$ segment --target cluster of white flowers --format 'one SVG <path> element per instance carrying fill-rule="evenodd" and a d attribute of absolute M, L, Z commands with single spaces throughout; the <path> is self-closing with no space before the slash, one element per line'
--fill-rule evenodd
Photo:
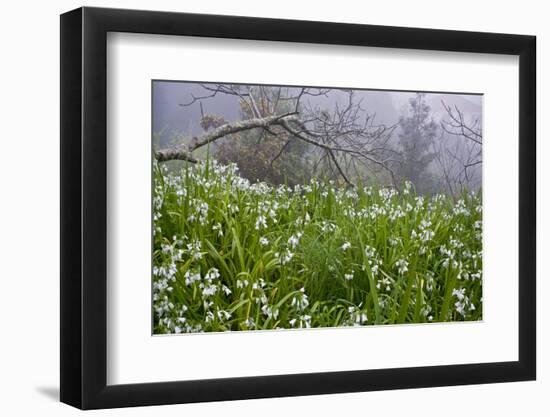
<path fill-rule="evenodd" d="M 476 309 L 475 305 L 471 301 L 468 296 L 465 295 L 466 290 L 464 287 L 459 289 L 453 289 L 452 294 L 457 300 L 454 305 L 456 310 L 461 316 L 465 317 L 467 310 L 472 311 Z"/>
<path fill-rule="evenodd" d="M 348 324 L 352 325 L 353 326 L 359 326 L 367 324 L 368 318 L 366 310 L 361 310 L 361 305 L 358 306 L 360 307 L 352 306 L 348 307 L 349 319 L 350 317 Z"/>
<path fill-rule="evenodd" d="M 198 282 L 201 280 L 201 276 L 200 272 L 192 272 L 189 270 L 187 270 L 184 275 L 186 285 L 189 286 L 196 282 Z"/>
<path fill-rule="evenodd" d="M 190 222 L 198 221 L 200 225 L 205 226 L 207 222 L 209 207 L 208 203 L 204 202 L 203 200 L 197 199 L 191 199 L 190 202 L 190 207 L 191 213 L 188 217 L 187 220 Z"/>
<path fill-rule="evenodd" d="M 413 189 L 413 185 L 411 181 L 405 181 L 404 185 L 403 194 L 405 195 L 409 195 L 412 189 Z"/>
<path fill-rule="evenodd" d="M 398 270 L 398 273 L 401 275 L 405 274 L 408 270 L 409 263 L 408 262 L 406 259 L 398 259 L 400 260 L 396 261 L 395 265 Z"/>
<path fill-rule="evenodd" d="M 382 200 L 386 203 L 387 203 L 393 198 L 397 196 L 398 194 L 397 190 L 393 188 L 381 188 L 379 191 L 379 195 Z"/>
<path fill-rule="evenodd" d="M 221 223 L 218 222 L 212 226 L 212 230 L 215 232 L 217 232 L 218 237 L 223 237 L 224 234 Z"/>
<path fill-rule="evenodd" d="M 274 291 L 273 276 L 293 284 L 300 272 L 315 269 L 305 247 L 316 243 L 312 235 L 328 248 L 339 251 L 320 260 L 319 266 L 338 279 L 335 283 L 349 289 L 363 284 L 367 274 L 372 274 L 376 287 L 381 293 L 380 306 L 384 306 L 403 276 L 415 267 L 410 276 L 419 278 L 412 287 L 421 286 L 431 298 L 441 293 L 440 278 L 446 274 L 454 274 L 461 288 L 453 292 L 455 310 L 463 318 L 476 308 L 466 295 L 472 297 L 471 288 L 479 288 L 482 277 L 482 226 L 480 197 L 468 194 L 456 202 L 444 195 L 417 196 L 412 183 L 406 181 L 401 192 L 394 188 L 346 188 L 313 179 L 307 184 L 290 187 L 286 185 L 272 186 L 261 182 L 253 183 L 239 176 L 235 164 L 221 165 L 211 161 L 190 166 L 179 174 L 170 173 L 164 165 L 155 166 L 162 174 L 164 180 L 155 182 L 153 193 L 153 234 L 155 248 L 153 266 L 153 301 L 156 321 L 165 331 L 174 333 L 202 331 L 226 323 L 227 327 L 260 328 L 267 319 L 273 320 L 273 326 L 309 327 L 312 321 L 308 297 L 303 289 L 286 302 L 293 314 L 281 314 L 277 305 L 281 295 Z M 225 222 L 236 222 L 252 229 L 243 234 L 241 226 L 235 227 L 241 245 L 263 256 L 261 271 L 244 271 L 235 277 L 226 276 L 228 258 L 239 267 L 235 241 L 231 244 L 233 226 Z M 227 323 L 236 314 L 232 304 L 249 301 L 256 310 L 251 316 Z M 350 324 L 365 324 L 367 312 L 360 306 L 349 312 Z M 420 311 L 427 321 L 433 320 L 433 308 L 426 304 Z M 323 206 L 322 198 L 329 198 L 331 215 L 320 214 L 319 207 Z M 217 265 L 223 273 L 224 279 L 216 267 L 206 270 L 205 265 Z M 181 297 L 181 290 L 187 291 L 185 303 Z M 168 229 L 172 239 L 162 237 Z M 250 247 L 250 235 L 256 243 Z M 353 230 L 359 230 L 360 236 L 356 237 Z M 239 307 L 239 314 L 247 308 Z M 276 323 L 282 316 L 284 323 Z"/>
<path fill-rule="evenodd" d="M 234 214 L 239 212 L 240 210 L 238 205 L 237 204 L 229 203 L 227 205 L 227 209 L 229 213 L 230 214 Z"/>
<path fill-rule="evenodd" d="M 282 254 L 279 252 L 275 252 L 275 258 L 277 258 L 280 265 L 285 265 L 289 263 L 290 263 L 294 256 L 294 253 L 292 252 L 288 249 L 286 249 Z"/>
<path fill-rule="evenodd" d="M 428 229 L 422 231 L 419 237 L 422 242 L 428 242 L 432 240 L 434 238 L 435 234 L 432 230 Z"/>
<path fill-rule="evenodd" d="M 306 310 L 309 305 L 309 300 L 304 288 L 302 287 L 297 294 L 293 297 L 291 302 L 291 306 L 297 316 L 289 320 L 289 325 L 292 327 L 303 328 L 307 328 L 311 327 L 311 316 L 305 313 Z"/>
<path fill-rule="evenodd" d="M 299 232 L 295 234 L 297 235 L 292 235 L 288 240 L 288 244 L 291 249 L 296 249 L 297 245 L 298 245 L 303 234 L 302 232 Z"/>
<path fill-rule="evenodd" d="M 406 216 L 406 213 L 402 210 L 401 206 L 391 206 L 388 214 L 389 220 L 393 222 Z"/>
<path fill-rule="evenodd" d="M 264 304 L 261 309 L 261 310 L 264 314 L 266 316 L 271 319 L 277 319 L 279 314 L 279 310 L 277 308 L 267 305 L 269 304 Z"/>
<path fill-rule="evenodd" d="M 435 282 L 434 273 L 431 271 L 427 271 L 425 275 L 426 289 L 428 292 L 432 292 L 434 288 Z"/>
<path fill-rule="evenodd" d="M 153 265 L 152 269 L 153 281 L 152 290 L 153 288 L 153 306 L 157 319 L 173 331 L 175 324 L 174 316 L 177 316 L 187 306 L 176 307 L 169 299 L 169 294 L 173 291 L 176 280 L 176 275 L 178 270 L 177 266 L 182 260 L 184 256 L 184 250 L 180 248 L 183 243 L 174 236 L 171 242 L 167 240 L 163 240 L 160 246 L 160 251 L 162 255 L 162 262 Z"/>
<path fill-rule="evenodd" d="M 387 214 L 387 210 L 385 206 L 381 206 L 375 203 L 374 203 L 362 212 L 363 213 L 363 217 L 368 218 L 372 219 L 370 220 L 375 220 L 379 217 L 385 217 Z"/>
<path fill-rule="evenodd" d="M 389 237 L 388 240 L 389 245 L 393 247 L 398 246 L 402 241 L 402 239 L 398 237 Z"/>
<path fill-rule="evenodd" d="M 364 250 L 366 258 L 368 259 L 372 259 L 376 257 L 376 250 L 375 248 L 368 245 L 366 245 Z"/>
<path fill-rule="evenodd" d="M 267 227 L 267 221 L 265 216 L 260 214 L 257 218 L 255 224 L 255 229 L 257 230 L 266 229 Z"/>
<path fill-rule="evenodd" d="M 423 196 L 418 196 L 414 198 L 416 203 L 415 206 L 415 211 L 419 212 L 423 208 L 425 204 L 425 200 Z"/>
<path fill-rule="evenodd" d="M 446 268 L 448 268 L 450 264 L 453 269 L 457 269 L 458 267 L 458 262 L 455 258 L 455 251 L 451 249 L 448 249 L 445 245 L 441 245 L 439 250 L 441 255 L 445 256 L 444 261 L 443 259 L 442 266 Z"/>
<path fill-rule="evenodd" d="M 378 258 L 376 249 L 373 246 L 365 245 L 364 253 L 371 272 L 374 277 L 378 276 L 379 268 L 382 264 L 382 260 Z M 367 270 L 364 264 L 363 266 L 363 270 Z"/>
<path fill-rule="evenodd" d="M 302 287 L 298 293 L 298 294 L 293 297 L 292 299 L 291 306 L 296 308 L 299 311 L 303 311 L 308 307 L 309 303 L 308 297 L 306 293 L 305 292 L 305 288 Z"/>
<path fill-rule="evenodd" d="M 350 273 L 348 273 L 344 274 L 344 279 L 348 281 L 350 281 L 354 278 L 354 274 L 353 271 Z"/>
<path fill-rule="evenodd" d="M 470 216 L 470 213 L 466 206 L 465 200 L 461 199 L 457 201 L 457 202 L 453 209 L 453 213 L 455 216 L 462 215 L 466 216 Z"/>
<path fill-rule="evenodd" d="M 202 245 L 202 244 L 200 240 L 197 239 L 187 244 L 187 250 L 191 256 L 194 260 L 201 260 L 203 255 L 201 251 Z"/>
<path fill-rule="evenodd" d="M 320 223 L 321 230 L 324 233 L 330 232 L 334 232 L 337 228 L 337 225 L 331 222 L 324 220 Z"/>
<path fill-rule="evenodd" d="M 383 276 L 381 280 L 377 282 L 376 286 L 378 290 L 384 290 L 387 292 L 391 291 L 392 287 L 392 282 L 389 277 L 385 276 Z"/>

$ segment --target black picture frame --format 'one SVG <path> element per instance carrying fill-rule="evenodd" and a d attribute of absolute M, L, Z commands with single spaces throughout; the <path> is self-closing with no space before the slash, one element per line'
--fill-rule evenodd
<path fill-rule="evenodd" d="M 93 8 L 84 7 L 61 15 L 61 293 L 61 379 L 61 401 L 82 409 L 90 409 L 335 393 L 533 380 L 536 376 L 536 126 L 536 38 L 532 36 L 287 20 L 162 12 Z M 519 361 L 504 362 L 299 374 L 120 385 L 107 385 L 107 264 L 107 182 L 106 41 L 108 32 L 121 32 L 277 41 L 500 54 L 519 56 L 519 312 Z"/>

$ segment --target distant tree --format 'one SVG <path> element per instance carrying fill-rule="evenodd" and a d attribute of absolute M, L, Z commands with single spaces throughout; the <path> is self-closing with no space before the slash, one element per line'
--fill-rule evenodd
<path fill-rule="evenodd" d="M 443 102 L 441 102 L 446 112 L 446 117 L 441 120 L 441 133 L 435 145 L 437 163 L 442 172 L 445 183 L 445 187 L 451 195 L 455 196 L 466 190 L 476 190 L 481 187 L 482 171 L 482 143 L 483 139 L 481 121 L 478 116 L 474 116 L 467 120 L 463 112 L 456 106 L 452 107 Z"/>
<path fill-rule="evenodd" d="M 429 166 L 436 156 L 433 147 L 433 143 L 438 131 L 438 125 L 432 118 L 430 114 L 430 106 L 425 103 L 425 93 L 417 93 L 414 98 L 409 99 L 409 116 L 399 118 L 400 133 L 398 134 L 401 159 L 398 171 L 402 180 L 408 180 L 412 182 L 420 192 L 430 192 L 432 185 L 432 177 L 428 169 Z"/>

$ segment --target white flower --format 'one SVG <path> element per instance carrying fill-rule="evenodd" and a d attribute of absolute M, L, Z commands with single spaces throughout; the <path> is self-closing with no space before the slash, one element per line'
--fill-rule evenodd
<path fill-rule="evenodd" d="M 190 271 L 186 271 L 184 275 L 185 280 L 185 284 L 188 286 L 196 282 L 201 280 L 201 276 L 200 273 L 191 273 Z"/>
<path fill-rule="evenodd" d="M 256 230 L 260 230 L 262 228 L 267 228 L 267 224 L 265 216 L 261 215 L 259 215 L 257 219 L 255 224 L 255 228 Z"/>
<path fill-rule="evenodd" d="M 297 296 L 294 296 L 291 303 L 291 306 L 296 308 L 297 310 L 302 311 L 306 308 L 309 304 L 308 296 L 305 293 L 305 289 L 301 287 L 301 291 L 300 289 L 301 294 Z"/>
<path fill-rule="evenodd" d="M 265 315 L 269 318 L 271 319 L 272 318 L 276 320 L 278 317 L 279 312 L 278 309 L 274 309 L 266 304 L 264 304 L 261 309 L 264 314 Z"/>
<path fill-rule="evenodd" d="M 465 311 L 464 309 L 465 305 L 459 301 L 458 300 L 455 304 L 455 308 L 458 313 L 463 316 L 465 316 Z"/>
<path fill-rule="evenodd" d="M 295 235 L 292 235 L 288 240 L 288 245 L 294 250 L 299 243 L 302 233 L 300 232 Z"/>
<path fill-rule="evenodd" d="M 219 270 L 215 268 L 211 268 L 205 276 L 204 279 L 210 282 L 215 279 L 219 278 L 220 276 Z"/>
<path fill-rule="evenodd" d="M 222 227 L 220 223 L 216 223 L 216 224 L 212 226 L 212 230 L 214 231 L 218 231 L 218 236 L 221 237 L 223 236 L 223 232 Z"/>
<path fill-rule="evenodd" d="M 200 284 L 200 285 L 202 288 L 202 295 L 206 297 L 215 295 L 218 290 L 218 286 L 214 284 L 212 285 L 206 285 Z"/>
<path fill-rule="evenodd" d="M 465 288 L 461 288 L 460 290 L 454 289 L 453 288 L 452 295 L 455 296 L 460 301 L 464 300 L 465 294 Z"/>
<path fill-rule="evenodd" d="M 374 258 L 376 255 L 376 250 L 375 248 L 368 245 L 366 245 L 365 248 L 365 254 L 367 258 Z"/>
<path fill-rule="evenodd" d="M 357 315 L 356 314 L 355 321 L 357 324 L 361 324 L 365 322 L 367 322 L 367 314 L 363 313 L 361 313 Z"/>
<path fill-rule="evenodd" d="M 214 320 L 214 314 L 210 311 L 208 311 L 205 318 L 205 322 L 208 323 Z"/>
<path fill-rule="evenodd" d="M 265 246 L 269 244 L 269 240 L 265 237 L 261 236 L 263 237 L 260 237 L 259 241 L 260 245 Z"/>
<path fill-rule="evenodd" d="M 350 320 L 352 325 L 357 326 L 362 325 L 368 321 L 368 318 L 366 312 L 362 311 L 359 308 L 352 306 L 347 308 L 350 315 Z M 361 305 L 358 306 L 361 307 Z"/>
<path fill-rule="evenodd" d="M 228 320 L 231 318 L 231 314 L 228 312 L 224 310 L 219 310 L 217 313 L 218 319 L 221 320 Z"/>
<path fill-rule="evenodd" d="M 311 316 L 309 315 L 301 315 L 300 318 L 300 328 L 304 327 L 309 328 L 311 327 Z"/>
<path fill-rule="evenodd" d="M 227 206 L 228 209 L 230 213 L 232 212 L 234 213 L 239 212 L 239 206 L 236 204 L 231 204 L 230 202 Z"/>
<path fill-rule="evenodd" d="M 284 265 L 290 262 L 292 259 L 294 255 L 294 253 L 293 253 L 288 250 L 287 250 L 285 255 L 279 257 L 279 263 L 280 261 L 281 265 Z"/>
<path fill-rule="evenodd" d="M 249 284 L 248 280 L 245 280 L 247 279 L 241 281 L 240 279 L 237 279 L 236 284 L 237 288 L 243 288 L 248 286 Z"/>
<path fill-rule="evenodd" d="M 421 240 L 425 242 L 430 241 L 434 236 L 435 235 L 434 232 L 428 229 L 427 229 L 423 231 L 420 236 Z"/>
<path fill-rule="evenodd" d="M 375 264 L 371 266 L 371 271 L 373 275 L 377 275 L 378 274 L 378 270 L 379 268 L 378 264 Z"/>
<path fill-rule="evenodd" d="M 254 328 L 255 326 L 255 322 L 253 318 L 249 317 L 248 319 L 243 322 L 242 321 L 242 325 L 248 328 Z"/>
<path fill-rule="evenodd" d="M 344 274 L 344 278 L 349 281 L 353 279 L 354 278 L 354 274 L 352 273 L 348 273 L 350 274 Z"/>
<path fill-rule="evenodd" d="M 401 274 L 401 275 L 408 271 L 408 261 L 404 259 L 399 259 L 395 264 L 395 265 L 398 269 L 399 274 Z"/>
<path fill-rule="evenodd" d="M 421 222 L 420 227 L 420 229 L 425 230 L 431 226 L 431 221 L 423 219 Z"/>
<path fill-rule="evenodd" d="M 390 237 L 388 240 L 391 247 L 392 246 L 397 246 L 399 244 L 400 240 L 399 238 Z"/>
<path fill-rule="evenodd" d="M 200 252 L 201 248 L 201 242 L 198 240 L 196 240 L 191 243 L 187 244 L 187 248 L 190 253 L 195 260 L 200 260 L 202 257 L 202 253 Z"/>
<path fill-rule="evenodd" d="M 348 242 L 345 242 L 341 247 L 342 250 L 344 251 L 350 248 L 351 246 L 352 245 Z"/>

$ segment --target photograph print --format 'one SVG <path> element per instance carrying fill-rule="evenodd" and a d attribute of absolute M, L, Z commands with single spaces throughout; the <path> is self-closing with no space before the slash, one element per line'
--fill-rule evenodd
<path fill-rule="evenodd" d="M 158 334 L 349 327 L 354 326 L 420 324 L 482 320 L 482 139 L 483 95 L 470 93 L 376 90 L 335 87 L 292 86 L 152 80 L 152 333 Z"/>

